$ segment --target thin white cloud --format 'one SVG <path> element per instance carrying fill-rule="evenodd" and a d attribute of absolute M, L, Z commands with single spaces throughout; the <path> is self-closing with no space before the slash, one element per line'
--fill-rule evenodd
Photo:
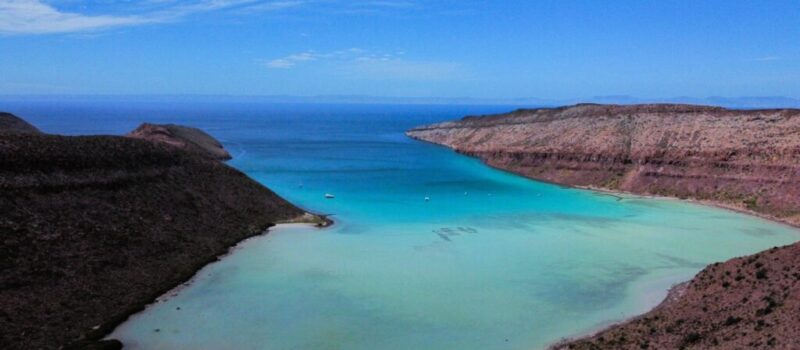
<path fill-rule="evenodd" d="M 175 21 L 192 14 L 241 7 L 258 7 L 260 11 L 277 10 L 302 5 L 303 1 L 224 0 L 202 0 L 184 4 L 175 1 L 153 0 L 145 0 L 144 5 L 165 5 L 166 7 L 148 10 L 148 12 L 128 15 L 87 15 L 75 12 L 62 11 L 40 0 L 0 0 L 0 34 L 44 34 L 86 32 L 113 28 Z"/>
<path fill-rule="evenodd" d="M 353 3 L 353 6 L 366 7 L 374 7 L 395 8 L 410 8 L 418 6 L 415 2 L 409 1 L 365 1 Z"/>
<path fill-rule="evenodd" d="M 181 17 L 195 13 L 211 11 L 242 6 L 252 6 L 256 4 L 264 3 L 264 1 L 254 0 L 203 0 L 181 5 L 176 5 L 175 7 L 165 10 L 161 14 L 171 15 L 177 17 Z M 157 11 L 154 15 L 160 15 Z"/>
<path fill-rule="evenodd" d="M 313 52 L 310 51 L 297 54 L 290 55 L 280 58 L 269 60 L 266 64 L 268 68 L 277 69 L 285 69 L 293 67 L 300 62 L 317 60 L 321 56 Z"/>
<path fill-rule="evenodd" d="M 764 62 L 780 60 L 782 58 L 779 56 L 765 56 L 761 57 L 754 59 L 754 61 Z"/>
<path fill-rule="evenodd" d="M 78 12 L 61 10 L 50 1 L 38 0 L 0 0 L 0 35 L 21 35 L 87 32 L 115 28 L 176 21 L 193 14 L 230 9 L 234 9 L 236 13 L 247 14 L 284 10 L 312 4 L 320 5 L 322 11 L 340 12 L 344 9 L 363 11 L 377 11 L 381 9 L 404 9 L 417 7 L 416 3 L 409 1 L 356 1 L 334 0 L 196 0 L 187 2 L 175 0 L 147 0 L 131 1 L 116 5 L 129 13 L 110 13 L 91 15 Z"/>
<path fill-rule="evenodd" d="M 0 5 L 0 32 L 14 34 L 38 34 L 68 32 L 73 32 L 103 28 L 133 25 L 152 22 L 152 19 L 136 16 L 86 16 L 74 13 L 61 12 L 52 7 L 37 0 L 1 0 Z"/>
<path fill-rule="evenodd" d="M 311 50 L 306 52 L 291 54 L 286 56 L 273 59 L 266 61 L 266 67 L 274 69 L 285 69 L 294 67 L 300 63 L 304 62 L 321 60 L 330 61 L 354 61 L 366 57 L 375 57 L 376 54 L 370 53 L 366 50 L 359 48 L 350 48 L 348 49 L 339 50 L 323 53 L 319 53 Z"/>
<path fill-rule="evenodd" d="M 251 5 L 243 8 L 241 12 L 246 13 L 253 13 L 274 11 L 292 8 L 301 6 L 306 5 L 309 1 L 270 1 Z"/>
<path fill-rule="evenodd" d="M 265 61 L 265 66 L 270 69 L 291 69 L 303 65 L 315 64 L 317 68 L 327 69 L 332 73 L 351 79 L 382 79 L 426 81 L 460 79 L 466 78 L 465 69 L 461 64 L 446 62 L 410 60 L 404 57 L 405 51 L 385 52 L 353 48 L 322 53 L 311 51 L 293 54 Z"/>

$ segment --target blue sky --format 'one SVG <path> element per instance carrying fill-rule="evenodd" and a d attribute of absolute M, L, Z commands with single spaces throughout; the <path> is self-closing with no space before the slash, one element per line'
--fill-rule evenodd
<path fill-rule="evenodd" d="M 703 96 L 800 96 L 800 1 L 567 1 L 464 1 L 208 0 L 186 1 L 167 0 L 91 1 L 63 0 L 0 0 L 0 94 L 124 94 L 349 95 L 514 98 L 518 97 L 569 98 L 604 95 L 630 95 L 642 97 Z"/>

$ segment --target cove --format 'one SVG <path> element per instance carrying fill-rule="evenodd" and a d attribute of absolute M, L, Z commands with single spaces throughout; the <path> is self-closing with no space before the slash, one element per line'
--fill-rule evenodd
<path fill-rule="evenodd" d="M 315 212 L 334 214 L 335 226 L 323 230 L 302 226 L 284 226 L 243 243 L 221 261 L 200 270 L 192 283 L 133 317 L 110 334 L 132 349 L 535 349 L 567 337 L 645 312 L 661 301 L 670 285 L 689 279 L 707 264 L 797 241 L 800 236 L 794 228 L 723 210 L 677 201 L 624 196 L 618 197 L 533 181 L 497 170 L 444 148 L 407 139 L 402 132 L 411 127 L 473 113 L 506 111 L 511 107 L 373 106 L 278 106 L 255 104 L 131 104 L 57 106 L 62 115 L 96 115 L 82 124 L 34 118 L 48 111 L 21 108 L 36 124 L 52 131 L 83 133 L 119 133 L 133 128 L 145 111 L 152 122 L 174 122 L 203 128 L 222 140 L 235 157 L 230 163 L 291 201 Z M 324 199 L 325 192 L 334 194 L 336 199 Z"/>

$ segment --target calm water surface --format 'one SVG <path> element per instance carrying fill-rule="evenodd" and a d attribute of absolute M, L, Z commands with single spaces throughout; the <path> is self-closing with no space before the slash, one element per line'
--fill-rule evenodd
<path fill-rule="evenodd" d="M 290 200 L 312 211 L 335 214 L 336 226 L 323 230 L 297 226 L 274 230 L 270 234 L 247 241 L 227 258 L 200 271 L 192 285 L 130 319 L 112 334 L 132 349 L 534 349 L 572 335 L 643 312 L 660 302 L 671 284 L 689 279 L 706 264 L 796 241 L 800 235 L 792 228 L 721 210 L 672 201 L 610 196 L 532 181 L 493 169 L 444 148 L 407 139 L 402 131 L 414 126 L 474 114 L 508 111 L 509 106 L 433 106 L 273 105 L 260 103 L 186 102 L 5 102 L 0 106 L 33 122 L 47 132 L 74 134 L 121 134 L 134 128 L 141 121 L 182 123 L 203 128 L 219 138 L 235 156 L 231 164 Z M 335 200 L 323 199 L 325 193 L 335 194 Z"/>

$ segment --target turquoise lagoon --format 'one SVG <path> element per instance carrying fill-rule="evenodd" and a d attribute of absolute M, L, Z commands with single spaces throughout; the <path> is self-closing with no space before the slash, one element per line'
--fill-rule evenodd
<path fill-rule="evenodd" d="M 800 236 L 793 228 L 723 210 L 676 201 L 602 194 L 533 181 L 494 169 L 444 148 L 408 139 L 402 134 L 407 128 L 469 114 L 507 111 L 510 106 L 436 106 L 272 105 L 260 103 L 116 102 L 74 102 L 55 104 L 19 103 L 13 111 L 53 133 L 124 133 L 141 121 L 174 122 L 198 126 L 220 138 L 236 157 L 229 163 L 307 210 L 334 215 L 335 226 L 322 230 L 304 226 L 284 226 L 239 244 L 226 258 L 201 270 L 191 284 L 168 295 L 116 329 L 110 337 L 121 339 L 130 349 L 535 349 L 646 311 L 661 301 L 670 285 L 689 279 L 707 264 L 795 242 Z M 336 199 L 323 199 L 325 193 L 335 194 Z M 51 118 L 56 111 L 66 118 Z"/>

